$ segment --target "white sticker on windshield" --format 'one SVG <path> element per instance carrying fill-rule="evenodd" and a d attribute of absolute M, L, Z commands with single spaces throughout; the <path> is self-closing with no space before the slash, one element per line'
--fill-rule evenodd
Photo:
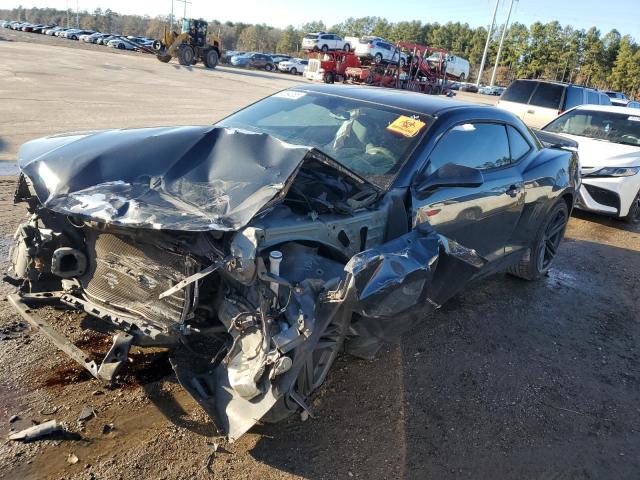
<path fill-rule="evenodd" d="M 628 119 L 630 121 L 640 122 L 640 117 L 638 116 L 629 116 Z"/>
<path fill-rule="evenodd" d="M 275 97 L 284 98 L 292 100 L 296 100 L 306 95 L 306 93 L 304 92 L 286 90 L 277 93 L 273 96 Z"/>

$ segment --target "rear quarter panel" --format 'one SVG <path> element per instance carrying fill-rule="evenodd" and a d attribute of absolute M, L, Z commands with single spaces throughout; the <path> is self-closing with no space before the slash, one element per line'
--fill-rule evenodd
<path fill-rule="evenodd" d="M 566 201 L 569 211 L 572 210 L 580 183 L 579 159 L 576 153 L 568 150 L 556 148 L 543 148 L 537 152 L 524 162 L 521 168 L 525 189 L 525 204 L 518 224 L 508 250 L 513 250 L 530 246 L 538 231 L 542 222 L 546 217 L 551 208 L 559 201 Z"/>

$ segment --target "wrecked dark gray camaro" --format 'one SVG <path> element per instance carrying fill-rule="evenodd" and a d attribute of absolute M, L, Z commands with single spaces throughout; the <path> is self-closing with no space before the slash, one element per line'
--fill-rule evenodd
<path fill-rule="evenodd" d="M 25 144 L 19 152 L 20 177 L 15 201 L 26 202 L 31 218 L 17 229 L 8 280 L 19 287 L 19 293 L 9 296 L 14 307 L 58 346 L 100 380 L 115 381 L 131 345 L 171 347 L 171 363 L 180 382 L 231 440 L 239 437 L 260 419 L 276 421 L 299 409 L 310 410 L 306 399 L 321 385 L 339 350 L 371 359 L 383 341 L 396 339 L 462 288 L 470 280 L 502 269 L 529 280 L 544 275 L 557 251 L 574 199 L 579 177 L 576 154 L 559 148 L 545 148 L 517 118 L 503 111 L 420 95 L 369 88 L 314 86 L 283 91 L 238 112 L 214 126 L 104 131 L 50 137 Z M 100 318 L 119 332 L 100 366 L 37 315 L 37 304 L 57 302 Z"/>

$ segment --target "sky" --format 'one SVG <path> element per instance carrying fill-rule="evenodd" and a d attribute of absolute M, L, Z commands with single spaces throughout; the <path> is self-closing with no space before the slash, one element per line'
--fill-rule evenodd
<path fill-rule="evenodd" d="M 397 2 L 385 0 L 284 0 L 187 0 L 187 17 L 261 23 L 281 27 L 291 24 L 297 26 L 313 20 L 322 20 L 329 26 L 339 23 L 349 17 L 377 16 L 386 18 L 390 21 L 411 20 L 445 23 L 449 21 L 468 23 L 473 27 L 489 24 L 495 0 L 404 0 Z M 600 0 L 519 0 L 514 3 L 511 21 L 516 21 L 529 25 L 536 21 L 546 22 L 557 20 L 563 25 L 569 24 L 577 28 L 599 27 L 603 35 L 614 27 L 624 34 L 629 34 L 640 42 L 640 0 L 609 0 L 606 4 Z M 110 8 L 116 12 L 154 16 L 171 12 L 171 0 L 51 0 L 29 1 L 0 0 L 0 8 L 11 8 L 20 5 L 27 7 L 52 7 L 62 9 L 68 8 L 92 11 L 96 8 Z M 500 0 L 497 23 L 501 25 L 506 19 L 510 0 Z M 182 17 L 184 5 L 180 0 L 173 0 L 176 17 Z"/>

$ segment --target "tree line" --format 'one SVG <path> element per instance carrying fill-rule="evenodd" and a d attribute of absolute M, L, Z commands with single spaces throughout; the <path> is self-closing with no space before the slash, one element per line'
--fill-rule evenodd
<path fill-rule="evenodd" d="M 532 78 L 570 82 L 601 88 L 621 91 L 632 97 L 640 95 L 640 47 L 631 36 L 622 34 L 614 29 L 604 34 L 597 28 L 579 29 L 553 21 L 548 23 L 536 22 L 529 26 L 516 22 L 510 25 L 507 32 L 497 76 L 498 84 L 507 85 L 513 78 Z M 442 48 L 468 59 L 472 67 L 471 77 L 477 75 L 487 35 L 487 29 L 483 27 L 471 27 L 466 23 L 456 22 L 440 23 L 424 23 L 419 20 L 392 22 L 380 17 L 369 16 L 358 18 L 348 18 L 337 25 L 327 26 L 321 21 L 311 22 L 295 27 L 277 28 L 264 24 L 251 24 L 213 20 L 209 22 L 209 34 L 220 36 L 224 49 L 300 54 L 302 38 L 306 32 L 326 31 L 348 36 L 376 35 L 393 42 L 406 41 Z M 93 12 L 79 12 L 78 27 L 126 35 L 141 35 L 157 38 L 162 36 L 165 27 L 169 22 L 169 16 L 152 17 L 120 14 L 109 9 L 97 9 Z M 17 19 L 34 23 L 53 23 L 64 26 L 77 27 L 75 12 L 46 8 L 19 8 L 0 10 L 0 18 Z M 503 26 L 498 26 L 493 31 L 489 49 L 488 67 L 481 79 L 486 84 L 496 55 Z"/>

